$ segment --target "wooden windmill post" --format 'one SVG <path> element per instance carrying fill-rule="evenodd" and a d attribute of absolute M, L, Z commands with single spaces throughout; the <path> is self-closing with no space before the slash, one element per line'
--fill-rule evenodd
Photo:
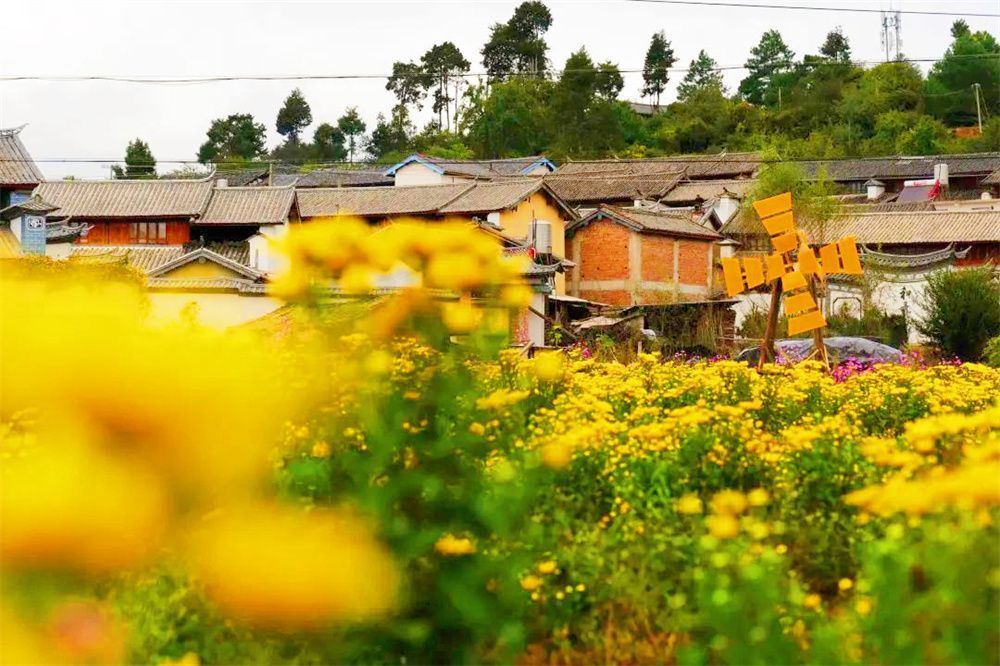
<path fill-rule="evenodd" d="M 754 202 L 754 207 L 770 237 L 776 251 L 762 259 L 758 256 L 748 256 L 741 259 L 732 257 L 721 259 L 727 291 L 730 297 L 767 283 L 772 283 L 767 323 L 760 351 L 758 368 L 762 369 L 765 363 L 775 361 L 774 343 L 779 315 L 782 305 L 789 316 L 789 336 L 811 331 L 814 344 L 813 352 L 807 357 L 817 359 L 830 369 L 822 329 L 827 325 L 817 299 L 816 281 L 825 281 L 827 274 L 863 274 L 855 239 L 852 235 L 823 246 L 818 259 L 804 233 L 796 229 L 790 192 Z"/>

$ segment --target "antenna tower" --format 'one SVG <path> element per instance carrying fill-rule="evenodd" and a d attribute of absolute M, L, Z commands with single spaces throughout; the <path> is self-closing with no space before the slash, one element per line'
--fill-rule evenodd
<path fill-rule="evenodd" d="M 890 1 L 889 10 L 881 12 L 882 33 L 881 36 L 881 43 L 885 53 L 885 59 L 887 62 L 892 59 L 898 60 L 902 59 L 901 20 L 900 10 L 892 8 L 892 4 Z"/>

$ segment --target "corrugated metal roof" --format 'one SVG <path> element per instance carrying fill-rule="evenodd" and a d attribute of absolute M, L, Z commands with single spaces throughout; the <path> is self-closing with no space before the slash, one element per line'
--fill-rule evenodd
<path fill-rule="evenodd" d="M 371 217 L 426 213 L 434 213 L 474 185 L 468 183 L 447 185 L 381 188 L 320 188 L 297 190 L 298 213 L 304 218 L 324 216 L 342 216 L 355 215 Z"/>
<path fill-rule="evenodd" d="M 854 235 L 859 243 L 874 245 L 881 244 L 931 244 L 957 242 L 1000 242 L 1000 211 L 902 211 L 904 212 L 851 213 L 836 217 L 822 224 L 800 222 L 800 226 L 808 235 L 811 243 L 816 244 L 831 242 L 848 235 Z M 727 235 L 765 235 L 764 229 L 756 217 L 737 216 L 721 230 Z"/>
<path fill-rule="evenodd" d="M 872 158 L 841 159 L 798 163 L 808 177 L 817 177 L 821 169 L 825 170 L 827 178 L 836 181 L 864 181 L 870 179 L 908 179 L 931 178 L 934 173 L 934 165 L 943 163 L 948 164 L 950 177 L 988 174 L 1000 168 L 1000 152 L 927 156 L 899 156 Z"/>
<path fill-rule="evenodd" d="M 659 199 L 679 182 L 683 175 L 681 171 L 667 171 L 656 174 L 649 174 L 640 176 L 615 172 L 573 173 L 565 174 L 557 172 L 544 178 L 547 185 L 562 199 L 572 205 L 591 203 L 609 203 L 641 199 Z"/>
<path fill-rule="evenodd" d="M 143 217 L 192 217 L 200 215 L 205 209 L 213 188 L 213 182 L 189 180 L 111 180 L 107 181 L 58 181 L 41 183 L 35 191 L 36 195 L 59 207 L 61 215 L 86 218 Z"/>
<path fill-rule="evenodd" d="M 572 233 L 590 223 L 599 219 L 610 219 L 640 232 L 662 233 L 668 235 L 716 240 L 722 239 L 721 235 L 692 221 L 690 217 L 691 209 L 680 209 L 673 211 L 654 211 L 631 208 L 614 207 L 605 205 L 598 208 L 582 219 L 567 226 L 567 233 Z"/>
<path fill-rule="evenodd" d="M 280 224 L 286 222 L 296 194 L 292 188 L 258 187 L 223 187 L 214 189 L 204 214 L 197 220 L 197 224 L 240 225 L 257 225 Z"/>
<path fill-rule="evenodd" d="M 14 234 L 9 225 L 5 224 L 0 224 L 0 259 L 14 258 L 22 256 L 21 243 Z"/>
<path fill-rule="evenodd" d="M 706 180 L 680 183 L 664 195 L 662 201 L 666 203 L 675 203 L 701 201 L 717 198 L 725 192 L 729 192 L 739 198 L 744 197 L 751 188 L 756 185 L 756 180 L 750 179 L 743 179 L 739 180 L 730 179 L 726 180 Z"/>
<path fill-rule="evenodd" d="M 686 177 L 694 179 L 730 177 L 753 174 L 762 163 L 757 153 L 720 153 L 715 155 L 687 155 L 657 158 L 635 159 L 613 159 L 567 162 L 557 169 L 557 174 L 576 174 L 602 172 L 608 174 L 615 172 L 625 175 L 645 175 L 661 173 L 668 171 L 684 171 Z"/>
<path fill-rule="evenodd" d="M 8 129 L 0 129 L 0 186 L 32 186 L 36 185 L 44 180 L 43 175 L 19 138 L 19 134 L 23 127 Z"/>

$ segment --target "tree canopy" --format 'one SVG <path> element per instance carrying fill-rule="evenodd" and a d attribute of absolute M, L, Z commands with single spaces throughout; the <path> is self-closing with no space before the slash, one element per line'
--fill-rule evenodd
<path fill-rule="evenodd" d="M 645 57 L 642 75 L 644 84 L 642 90 L 642 95 L 655 97 L 655 106 L 659 107 L 661 94 L 665 91 L 669 78 L 669 69 L 675 64 L 676 60 L 671 44 L 666 38 L 663 30 L 653 34 Z"/>
<path fill-rule="evenodd" d="M 349 158 L 352 163 L 354 161 L 355 149 L 358 137 L 362 136 L 366 129 L 366 125 L 360 116 L 356 107 L 350 107 L 338 121 L 337 128 L 347 137 Z"/>
<path fill-rule="evenodd" d="M 773 105 L 777 102 L 779 96 L 778 89 L 787 84 L 794 69 L 794 53 L 785 43 L 780 33 L 776 30 L 769 30 L 763 34 L 758 44 L 751 50 L 751 54 L 745 64 L 749 74 L 739 84 L 740 95 L 749 103 Z"/>
<path fill-rule="evenodd" d="M 137 137 L 127 145 L 124 161 L 125 165 L 124 169 L 118 165 L 112 166 L 114 178 L 123 179 L 156 178 L 156 161 L 147 143 Z"/>
<path fill-rule="evenodd" d="M 276 128 L 278 133 L 286 137 L 287 142 L 298 143 L 300 134 L 312 121 L 311 110 L 300 90 L 295 88 L 286 99 L 276 118 Z"/>
<path fill-rule="evenodd" d="M 502 79 L 513 73 L 523 73 L 541 74 L 547 71 L 547 55 L 548 46 L 544 39 L 544 35 L 552 25 L 552 15 L 546 5 L 538 0 L 528 0 L 517 7 L 512 17 L 508 22 L 491 26 L 490 38 L 481 51 L 484 67 L 491 79 Z"/>
<path fill-rule="evenodd" d="M 215 162 L 248 161 L 260 158 L 265 153 L 265 143 L 266 129 L 264 125 L 256 122 L 252 114 L 233 114 L 225 118 L 213 120 L 207 133 L 207 140 L 199 147 L 198 160 L 203 163 Z"/>

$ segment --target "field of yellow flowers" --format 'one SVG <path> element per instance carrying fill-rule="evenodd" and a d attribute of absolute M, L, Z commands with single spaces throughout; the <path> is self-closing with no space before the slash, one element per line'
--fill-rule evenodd
<path fill-rule="evenodd" d="M 924 367 L 886 364 L 839 381 L 815 363 L 756 370 L 732 361 L 688 362 L 645 355 L 629 366 L 551 352 L 529 360 L 505 347 L 503 310 L 524 300 L 524 289 L 490 246 L 460 230 L 405 229 L 372 237 L 352 227 L 290 240 L 292 271 L 278 286 L 299 304 L 295 334 L 278 341 L 250 330 L 215 333 L 186 324 L 153 329 L 144 322 L 142 289 L 126 281 L 0 275 L 0 663 L 714 663 L 995 663 L 1000 653 L 1000 371 L 973 364 Z M 401 261 L 424 272 L 425 285 L 376 306 L 349 330 L 330 323 L 315 280 L 330 277 L 363 292 L 372 275 Z"/>

